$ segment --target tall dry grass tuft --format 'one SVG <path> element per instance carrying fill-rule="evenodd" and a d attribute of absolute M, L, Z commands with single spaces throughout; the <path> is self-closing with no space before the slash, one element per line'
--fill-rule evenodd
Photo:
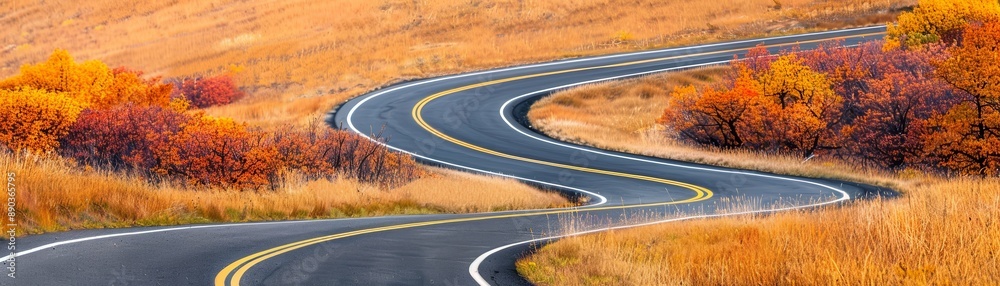
<path fill-rule="evenodd" d="M 173 77 L 209 76 L 221 73 L 235 73 L 237 82 L 251 95 L 236 104 L 208 109 L 212 115 L 229 117 L 254 124 L 270 126 L 305 123 L 353 95 L 401 79 L 420 77 L 527 62 L 726 39 L 889 22 L 901 7 L 913 5 L 916 1 L 826 0 L 781 0 L 778 6 L 771 0 L 676 1 L 589 1 L 573 0 L 539 1 L 502 0 L 486 1 L 448 0 L 418 1 L 396 0 L 366 1 L 141 1 L 130 2 L 99 0 L 66 5 L 57 1 L 0 1 L 0 24 L 12 28 L 0 30 L 0 77 L 15 73 L 19 65 L 39 61 L 56 48 L 64 48 L 84 59 L 100 58 L 114 66 L 140 67 L 154 75 Z"/>
<path fill-rule="evenodd" d="M 908 196 L 898 200 L 858 202 L 848 207 L 826 209 L 820 212 L 804 211 L 780 213 L 768 216 L 751 216 L 681 222 L 568 238 L 541 248 L 539 252 L 517 263 L 518 270 L 530 280 L 541 285 L 799 285 L 926 285 L 930 284 L 995 285 L 1000 281 L 1000 180 L 965 179 L 945 180 L 931 179 L 904 187 Z"/>
<path fill-rule="evenodd" d="M 168 184 L 152 184 L 143 178 L 96 170 L 81 170 L 77 165 L 58 158 L 41 157 L 33 155 L 15 155 L 0 152 L 0 170 L 15 173 L 19 233 L 39 233 L 72 229 L 184 224 L 189 223 L 224 222 L 350 217 L 396 214 L 455 213 L 570 206 L 569 202 L 558 194 L 539 192 L 533 188 L 510 179 L 480 176 L 434 168 L 431 174 L 398 188 L 363 183 L 348 178 L 308 180 L 299 175 L 288 174 L 280 190 L 255 192 L 215 189 L 192 190 Z M 482 199 L 459 202 L 454 198 L 478 197 Z"/>

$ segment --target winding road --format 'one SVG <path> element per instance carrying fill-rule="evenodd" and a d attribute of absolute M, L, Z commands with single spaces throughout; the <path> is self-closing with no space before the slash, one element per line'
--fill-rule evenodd
<path fill-rule="evenodd" d="M 842 39 L 845 46 L 882 38 L 885 27 L 863 28 L 574 59 L 498 69 L 400 83 L 347 101 L 329 119 L 332 124 L 366 135 L 382 130 L 390 148 L 413 155 L 426 164 L 510 177 L 577 196 L 588 203 L 584 207 L 455 215 L 428 215 L 343 219 L 74 231 L 32 236 L 17 241 L 17 279 L 0 278 L 2 285 L 213 285 L 527 285 L 514 269 L 514 261 L 532 247 L 566 235 L 684 219 L 785 210 L 826 205 L 881 194 L 877 188 L 838 181 L 800 178 L 694 164 L 613 152 L 557 141 L 527 128 L 522 115 L 536 98 L 577 85 L 701 66 L 723 64 L 760 43 L 775 51 L 797 45 L 807 50 L 826 40 Z"/>

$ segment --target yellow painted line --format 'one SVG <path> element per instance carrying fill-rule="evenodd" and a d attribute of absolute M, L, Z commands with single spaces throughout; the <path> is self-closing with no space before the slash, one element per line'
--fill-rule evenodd
<path fill-rule="evenodd" d="M 694 191 L 696 195 L 686 200 L 625 206 L 612 206 L 589 208 L 585 211 L 599 211 L 603 210 L 637 208 L 682 204 L 705 200 L 713 196 L 713 192 L 703 187 L 687 183 L 640 175 L 570 165 L 528 158 L 504 153 L 478 146 L 456 139 L 437 130 L 424 121 L 421 112 L 428 102 L 441 97 L 463 91 L 485 86 L 524 79 L 589 70 L 625 66 L 698 56 L 734 52 L 748 49 L 731 49 L 721 51 L 675 56 L 592 67 L 549 72 L 508 78 L 475 84 L 461 87 L 437 93 L 421 100 L 412 111 L 412 115 L 419 125 L 436 136 L 453 143 L 480 152 L 492 155 L 525 162 L 585 172 L 637 179 L 678 186 Z M 365 234 L 417 227 L 463 222 L 542 215 L 562 214 L 580 211 L 574 208 L 558 210 L 476 217 L 419 222 L 365 229 L 323 236 L 282 245 L 252 254 L 233 262 L 220 271 L 215 278 L 215 286 L 239 285 L 244 274 L 255 265 L 265 260 L 294 250 L 328 241 Z M 885 34 L 881 32 L 850 36 L 798 42 L 793 44 L 766 45 L 768 47 L 776 47 L 849 38 Z"/>
<path fill-rule="evenodd" d="M 314 238 L 287 244 L 262 251 L 243 258 L 232 263 L 222 270 L 216 277 L 215 281 L 216 285 L 239 285 L 242 277 L 251 267 L 269 258 L 308 246 L 328 241 L 365 234 L 401 229 L 464 222 L 542 215 L 549 215 L 571 213 L 581 211 L 575 208 L 550 211 L 535 212 L 488 216 L 419 222 L 387 226 L 353 231 Z M 585 211 L 595 211 L 619 209 L 649 207 L 688 203 L 700 200 L 692 198 L 686 200 L 658 203 L 654 203 L 626 206 L 612 206 L 589 208 Z M 229 272 L 234 274 L 229 284 L 225 283 Z"/>

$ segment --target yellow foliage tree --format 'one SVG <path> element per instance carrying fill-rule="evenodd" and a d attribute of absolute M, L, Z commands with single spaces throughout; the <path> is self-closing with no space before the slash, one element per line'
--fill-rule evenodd
<path fill-rule="evenodd" d="M 751 140 L 772 148 L 786 149 L 800 151 L 806 158 L 821 149 L 838 148 L 837 136 L 829 126 L 836 124 L 842 110 L 843 99 L 833 91 L 831 83 L 824 74 L 814 71 L 803 63 L 802 59 L 793 54 L 780 57 L 770 64 L 769 68 L 757 77 L 763 97 L 769 99 L 771 104 L 762 105 L 762 114 L 758 116 L 760 129 Z"/>
<path fill-rule="evenodd" d="M 63 93 L 92 108 L 107 108 L 122 103 L 129 102 L 139 105 L 149 105 L 168 106 L 171 89 L 170 85 L 158 83 L 158 79 L 146 80 L 141 78 L 141 73 L 120 69 L 113 70 L 100 61 L 93 60 L 77 63 L 66 50 L 56 50 L 46 61 L 38 64 L 22 66 L 19 74 L 0 82 L 0 89 L 6 89 L 11 90 L 26 87 L 54 92 Z"/>
<path fill-rule="evenodd" d="M 113 75 L 108 67 L 99 61 L 88 61 L 77 64 L 66 50 L 56 50 L 46 61 L 38 64 L 22 66 L 19 74 L 0 83 L 0 88 L 7 89 L 13 89 L 21 87 L 29 87 L 54 92 L 64 93 L 83 103 L 101 102 L 108 97 L 109 88 L 113 83 Z"/>
<path fill-rule="evenodd" d="M 942 40 L 949 42 L 956 40 L 959 33 L 966 24 L 978 22 L 985 22 L 1000 19 L 1000 1 L 994 0 L 920 0 L 917 7 L 911 12 L 904 13 L 899 16 L 897 24 L 890 24 L 887 29 L 885 48 L 913 47 Z"/>
<path fill-rule="evenodd" d="M 952 108 L 945 114 L 931 118 L 930 126 L 938 131 L 927 136 L 927 147 L 931 153 L 940 159 L 939 165 L 965 174 L 994 175 L 1000 174 L 1000 53 L 997 49 L 1000 44 L 1000 22 L 989 22 L 981 25 L 970 25 L 964 30 L 962 45 L 949 48 L 949 57 L 945 60 L 937 63 L 937 75 L 957 89 L 962 91 L 967 95 L 961 97 L 961 102 Z"/>
<path fill-rule="evenodd" d="M 58 139 L 68 133 L 70 127 L 83 109 L 83 105 L 77 101 L 63 94 L 30 88 L 22 88 L 17 90 L 0 90 L 0 123 L 0 143 L 14 150 L 27 150 L 41 152 L 53 150 L 59 146 Z"/>

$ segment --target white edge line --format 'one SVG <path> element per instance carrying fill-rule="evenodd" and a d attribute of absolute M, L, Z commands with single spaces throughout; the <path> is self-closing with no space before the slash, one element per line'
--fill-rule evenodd
<path fill-rule="evenodd" d="M 195 225 L 139 231 L 110 234 L 79 238 L 46 244 L 22 251 L 17 251 L 12 254 L 0 257 L 0 262 L 7 261 L 14 257 L 20 257 L 43 250 L 64 245 L 109 238 L 165 232 L 184 230 L 227 227 L 259 226 L 268 225 L 341 221 L 356 220 L 371 220 L 397 218 L 399 216 L 384 216 L 380 217 L 341 218 L 323 219 L 282 221 L 237 223 L 202 225 Z M 484 215 L 520 212 L 549 211 L 572 209 L 579 209 L 582 207 L 565 207 L 563 208 L 519 210 L 514 210 L 478 213 L 458 214 L 456 215 Z M 606 203 L 607 199 L 600 195 L 570 187 L 552 184 L 548 184 L 556 187 L 565 188 L 585 193 L 590 194 L 600 199 L 599 203 L 585 206 L 592 207 Z M 546 184 L 545 182 L 527 180 L 539 183 Z"/>
<path fill-rule="evenodd" d="M 164 232 L 208 228 L 244 226 L 255 226 L 277 224 L 287 224 L 313 222 L 319 222 L 335 220 L 356 219 L 372 219 L 370 218 L 344 218 L 340 219 L 304 220 L 265 222 L 238 223 L 228 224 L 197 225 L 158 229 L 142 231 L 119 233 L 86 237 L 51 243 L 40 246 L 23 251 L 16 251 L 13 255 L 9 254 L 0 258 L 0 261 L 6 261 L 13 257 L 20 257 L 24 255 L 40 251 L 45 249 L 63 245 L 101 239 L 125 236 Z"/>
<path fill-rule="evenodd" d="M 780 208 L 776 209 L 748 211 L 722 214 L 701 215 L 675 218 L 656 221 L 638 224 L 603 228 L 573 233 L 564 235 L 552 236 L 513 243 L 495 248 L 477 257 L 469 267 L 469 272 L 478 285 L 489 286 L 489 282 L 480 275 L 478 269 L 481 264 L 486 258 L 495 253 L 514 246 L 535 242 L 544 241 L 593 233 L 607 231 L 640 227 L 664 223 L 695 219 L 714 218 L 720 217 L 778 212 L 799 209 L 815 207 L 831 204 L 841 201 L 843 199 L 838 200 L 801 206 Z"/>

